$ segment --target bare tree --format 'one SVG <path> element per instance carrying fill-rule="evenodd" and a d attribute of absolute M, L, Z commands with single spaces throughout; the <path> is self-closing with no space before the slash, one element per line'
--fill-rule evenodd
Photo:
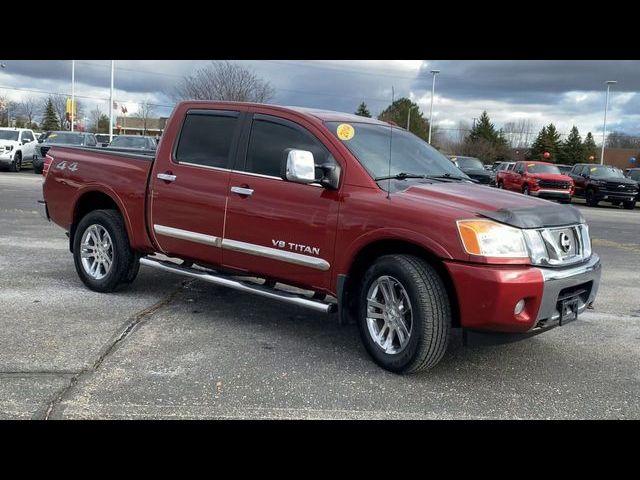
<path fill-rule="evenodd" d="M 532 121 L 529 119 L 521 119 L 517 121 L 506 122 L 503 127 L 503 131 L 512 148 L 523 148 L 529 146 L 534 134 L 534 127 Z"/>
<path fill-rule="evenodd" d="M 66 130 L 70 130 L 70 123 L 67 119 L 66 110 L 68 96 L 61 94 L 51 94 L 49 97 L 45 98 L 41 105 L 42 112 L 44 112 L 46 108 L 47 102 L 50 97 L 55 111 L 59 119 L 60 119 L 61 129 Z M 76 120 L 83 117 L 84 104 L 76 98 L 75 100 L 76 106 Z"/>
<path fill-rule="evenodd" d="M 91 110 L 90 113 L 90 122 L 92 126 L 91 128 L 96 134 L 99 130 L 99 123 L 100 119 L 103 114 L 103 113 L 98 105 L 96 105 L 95 109 Z"/>
<path fill-rule="evenodd" d="M 606 142 L 606 147 L 613 148 L 636 148 L 640 147 L 640 138 L 636 137 L 630 135 L 620 131 L 612 131 L 607 135 Z"/>
<path fill-rule="evenodd" d="M 33 96 L 29 96 L 20 102 L 20 111 L 22 115 L 26 118 L 28 128 L 31 128 L 37 113 L 39 106 L 40 100 Z"/>
<path fill-rule="evenodd" d="M 5 93 L 0 94 L 0 126 L 10 126 L 10 119 L 17 120 L 18 113 L 18 103 L 10 99 Z"/>
<path fill-rule="evenodd" d="M 175 88 L 174 100 L 221 100 L 266 103 L 274 97 L 275 91 L 269 82 L 259 77 L 252 71 L 240 65 L 226 61 L 214 61 L 210 64 L 185 77 Z"/>
<path fill-rule="evenodd" d="M 137 112 L 133 115 L 136 117 L 141 119 L 143 124 L 143 134 L 147 134 L 147 122 L 152 116 L 155 111 L 155 106 L 150 103 L 149 99 L 146 99 L 139 103 Z"/>

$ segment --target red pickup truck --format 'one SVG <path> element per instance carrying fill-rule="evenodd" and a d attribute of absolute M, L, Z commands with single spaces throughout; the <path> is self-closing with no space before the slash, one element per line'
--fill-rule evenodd
<path fill-rule="evenodd" d="M 563 203 L 570 203 L 574 192 L 574 182 L 570 176 L 562 174 L 557 166 L 551 163 L 535 161 L 521 161 L 515 163 L 514 167 L 503 174 L 499 180 L 498 187 L 542 198 L 556 199 Z"/>
<path fill-rule="evenodd" d="M 576 208 L 475 185 L 443 155 L 416 136 L 382 121 L 342 113 L 247 103 L 193 101 L 180 103 L 172 113 L 156 152 L 133 153 L 126 150 L 53 146 L 47 153 L 41 206 L 44 216 L 67 230 L 78 275 L 88 288 L 107 293 L 133 281 L 141 264 L 329 313 L 337 313 L 339 321 L 356 321 L 368 352 L 379 365 L 394 372 L 409 373 L 432 367 L 444 356 L 452 327 L 462 327 L 467 332 L 504 332 L 528 336 L 575 319 L 597 296 L 601 268 L 598 255 L 592 253 L 588 227 Z"/>

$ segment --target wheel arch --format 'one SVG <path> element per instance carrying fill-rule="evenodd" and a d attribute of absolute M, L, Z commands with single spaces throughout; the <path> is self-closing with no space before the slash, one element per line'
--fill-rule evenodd
<path fill-rule="evenodd" d="M 434 253 L 431 249 L 410 240 L 389 238 L 376 240 L 364 245 L 356 252 L 345 276 L 342 282 L 338 282 L 341 286 L 338 293 L 340 300 L 340 314 L 344 323 L 347 318 L 356 319 L 357 291 L 363 276 L 369 266 L 379 257 L 391 254 L 400 254 L 411 255 L 421 258 L 434 268 L 443 281 L 451 302 L 452 318 L 452 327 L 460 327 L 460 318 L 458 304 L 458 295 L 453 281 L 448 270 L 444 264 L 442 257 Z"/>
<path fill-rule="evenodd" d="M 73 254 L 73 244 L 77 226 L 81 219 L 87 214 L 92 211 L 100 209 L 113 209 L 118 211 L 122 217 L 124 222 L 128 237 L 132 239 L 129 221 L 126 212 L 118 198 L 116 196 L 101 190 L 89 190 L 81 193 L 74 204 L 73 211 L 72 222 L 69 231 L 69 249 Z"/>

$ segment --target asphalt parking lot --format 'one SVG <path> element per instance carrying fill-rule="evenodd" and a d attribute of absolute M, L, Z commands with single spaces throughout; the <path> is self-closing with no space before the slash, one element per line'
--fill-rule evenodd
<path fill-rule="evenodd" d="M 77 277 L 64 230 L 43 220 L 36 211 L 36 202 L 41 196 L 41 177 L 28 170 L 17 174 L 0 171 L 0 418 L 309 418 L 356 419 L 595 418 L 640 418 L 640 208 L 630 211 L 605 205 L 595 209 L 577 205 L 590 223 L 593 246 L 603 260 L 603 274 L 596 309 L 585 312 L 578 321 L 527 340 L 499 346 L 464 347 L 457 329 L 444 360 L 431 371 L 411 376 L 396 376 L 377 367 L 367 356 L 354 325 L 342 326 L 332 317 L 143 267 L 130 289 L 109 295 L 88 291 Z"/>

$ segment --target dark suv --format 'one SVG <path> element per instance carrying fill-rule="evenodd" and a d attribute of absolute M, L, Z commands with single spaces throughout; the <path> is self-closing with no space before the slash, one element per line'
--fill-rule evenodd
<path fill-rule="evenodd" d="M 575 186 L 575 191 L 574 196 L 580 197 L 584 197 L 588 206 L 595 206 L 601 201 L 606 201 L 616 205 L 623 204 L 625 209 L 634 209 L 638 192 L 638 183 L 631 179 L 625 177 L 622 170 L 614 166 L 594 164 L 575 164 L 569 175 L 573 179 Z"/>
<path fill-rule="evenodd" d="M 42 173 L 43 169 L 44 158 L 49 149 L 54 145 L 71 146 L 88 146 L 93 147 L 97 146 L 97 141 L 94 133 L 63 131 L 51 131 L 45 133 L 42 140 L 38 140 L 39 144 L 35 147 L 33 159 L 33 164 L 35 173 Z"/>
<path fill-rule="evenodd" d="M 450 160 L 461 170 L 467 175 L 481 184 L 488 185 L 491 183 L 492 177 L 490 172 L 486 171 L 482 162 L 482 161 L 475 157 L 459 156 L 449 156 Z"/>
<path fill-rule="evenodd" d="M 630 168 L 625 170 L 625 175 L 626 177 L 631 179 L 638 183 L 640 190 L 640 168 Z M 640 201 L 640 191 L 636 197 L 636 201 Z"/>

